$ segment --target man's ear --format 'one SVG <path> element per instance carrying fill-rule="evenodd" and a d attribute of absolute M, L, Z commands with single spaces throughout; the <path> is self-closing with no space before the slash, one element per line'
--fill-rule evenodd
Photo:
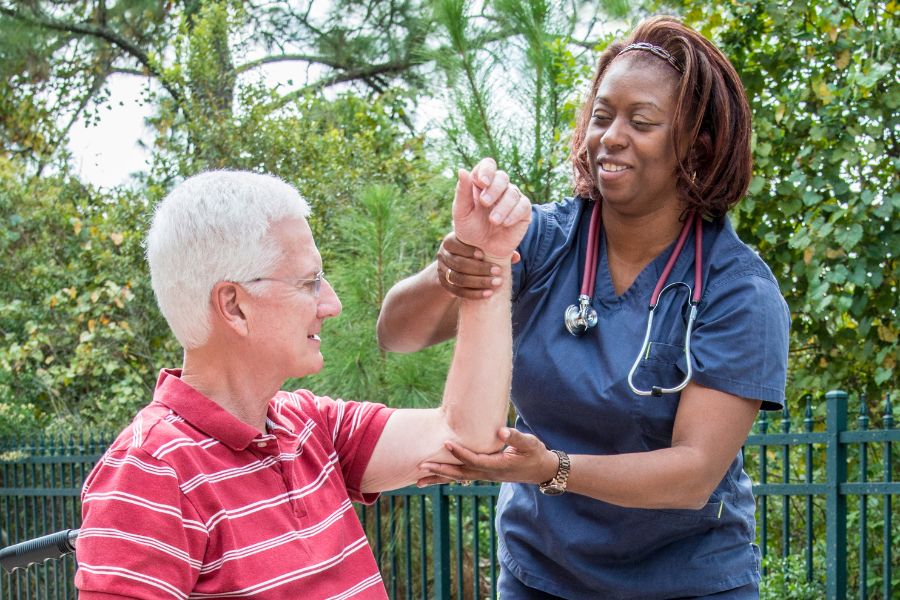
<path fill-rule="evenodd" d="M 249 333 L 249 329 L 243 303 L 249 295 L 239 285 L 231 282 L 219 281 L 213 288 L 211 295 L 211 307 L 214 319 L 236 334 L 244 337 Z"/>

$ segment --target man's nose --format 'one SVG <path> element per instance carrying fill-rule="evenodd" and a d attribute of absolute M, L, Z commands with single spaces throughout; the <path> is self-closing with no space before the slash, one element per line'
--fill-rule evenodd
<path fill-rule="evenodd" d="M 327 279 L 323 279 L 318 302 L 318 316 L 324 319 L 338 316 L 342 310 L 342 305 L 333 287 Z"/>

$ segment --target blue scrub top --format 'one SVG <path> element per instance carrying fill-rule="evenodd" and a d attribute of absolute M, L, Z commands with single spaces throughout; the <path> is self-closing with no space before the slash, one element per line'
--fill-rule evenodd
<path fill-rule="evenodd" d="M 514 267 L 513 304 L 514 354 L 512 398 L 518 413 L 517 429 L 537 435 L 547 446 L 576 454 L 599 455 L 649 451 L 670 446 L 679 393 L 646 398 L 630 392 L 626 378 L 644 339 L 650 297 L 674 244 L 651 262 L 622 296 L 616 296 L 607 265 L 605 235 L 601 240 L 593 304 L 599 315 L 598 325 L 581 337 L 571 336 L 563 325 L 564 309 L 577 301 L 584 265 L 591 203 L 579 198 L 533 208 L 533 220 L 520 246 L 521 262 Z M 697 510 L 624 508 L 576 494 L 544 497 L 535 485 L 503 484 L 498 505 L 501 561 L 525 585 L 568 598 L 665 598 L 705 595 L 742 586 L 759 579 L 759 551 L 753 543 L 755 524 L 751 486 L 739 452 L 704 509 Z M 789 311 L 769 267 L 736 236 L 728 218 L 703 223 L 703 292 L 691 342 L 694 382 L 738 396 L 763 401 L 763 410 L 783 407 L 788 347 Z M 678 385 L 685 373 L 684 345 L 686 293 L 663 294 L 655 315 L 650 350 L 633 378 L 638 388 Z M 693 230 L 668 279 L 694 284 Z"/>

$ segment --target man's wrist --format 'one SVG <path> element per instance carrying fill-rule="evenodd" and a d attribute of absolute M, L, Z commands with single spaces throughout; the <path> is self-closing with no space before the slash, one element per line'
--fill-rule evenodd
<path fill-rule="evenodd" d="M 513 253 L 503 256 L 499 256 L 490 254 L 482 250 L 484 256 L 483 261 L 495 264 L 498 266 L 503 267 L 510 266 L 512 261 Z"/>

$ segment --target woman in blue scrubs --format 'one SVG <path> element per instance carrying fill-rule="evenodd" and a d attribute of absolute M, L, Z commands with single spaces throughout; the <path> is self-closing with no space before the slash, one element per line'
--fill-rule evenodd
<path fill-rule="evenodd" d="M 725 213 L 744 196 L 751 177 L 750 112 L 741 81 L 725 56 L 704 37 L 671 18 L 657 17 L 642 22 L 624 42 L 611 44 L 601 56 L 572 141 L 576 197 L 535 207 L 513 276 L 514 361 L 512 399 L 518 415 L 515 427 L 498 432 L 507 449 L 494 455 L 477 455 L 449 441 L 448 445 L 462 465 L 426 463 L 427 483 L 448 479 L 503 481 L 497 519 L 501 559 L 500 597 L 504 600 L 543 598 L 758 598 L 759 552 L 755 544 L 754 501 L 739 451 L 759 410 L 783 407 L 788 345 L 789 312 L 769 267 L 737 237 Z M 435 263 L 391 289 L 379 320 L 379 341 L 388 350 L 411 351 L 453 336 L 458 299 L 488 296 L 495 276 L 476 250 L 450 237 L 446 239 Z M 690 342 L 691 379 L 681 391 L 644 396 L 634 391 L 677 387 L 689 371 L 684 346 L 690 308 L 682 288 L 665 292 L 659 300 L 647 345 L 643 344 L 650 300 L 683 227 L 688 235 L 667 279 L 701 290 Z M 584 278 L 592 212 L 600 210 L 594 287 L 587 292 L 598 323 L 578 337 L 564 326 L 565 309 L 577 300 Z M 487 203 L 509 180 L 487 159 L 474 169 Z M 699 228 L 684 225 L 691 214 L 703 215 Z M 699 256 L 695 256 L 697 234 L 703 237 Z"/>

